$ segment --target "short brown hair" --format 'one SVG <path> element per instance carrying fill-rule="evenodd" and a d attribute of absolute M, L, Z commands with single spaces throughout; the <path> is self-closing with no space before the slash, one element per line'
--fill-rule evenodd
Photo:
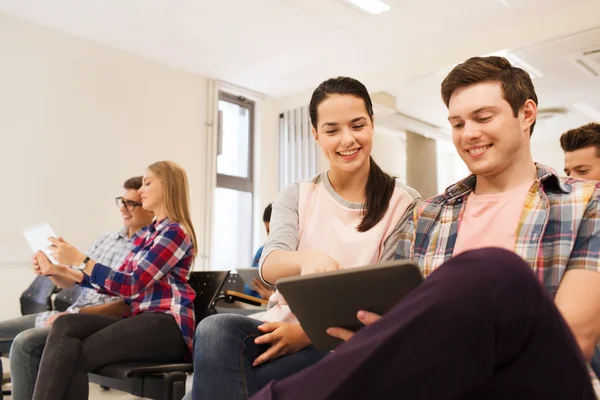
<path fill-rule="evenodd" d="M 571 152 L 588 147 L 595 146 L 597 151 L 597 156 L 600 157 L 600 123 L 590 123 L 568 131 L 562 134 L 560 138 L 561 146 L 564 152 Z"/>
<path fill-rule="evenodd" d="M 130 178 L 124 182 L 123 187 L 124 189 L 129 190 L 138 190 L 141 188 L 142 184 L 143 177 L 141 176 L 138 176 Z"/>
<path fill-rule="evenodd" d="M 490 56 L 486 57 L 473 57 L 453 68 L 442 83 L 441 88 L 442 99 L 448 108 L 450 99 L 454 91 L 460 88 L 483 82 L 501 82 L 504 97 L 511 107 L 513 111 L 514 116 L 517 117 L 519 111 L 528 99 L 533 100 L 537 106 L 538 101 L 532 80 L 528 73 L 520 68 L 512 66 L 506 58 L 495 56 Z M 530 127 L 530 135 L 532 134 L 535 124 L 535 120 Z"/>

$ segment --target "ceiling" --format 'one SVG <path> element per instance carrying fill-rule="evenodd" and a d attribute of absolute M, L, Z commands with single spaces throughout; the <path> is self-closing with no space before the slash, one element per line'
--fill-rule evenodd
<path fill-rule="evenodd" d="M 446 111 L 439 97 L 439 84 L 449 67 L 471 56 L 510 49 L 545 74 L 535 81 L 539 94 L 541 107 L 566 107 L 571 118 L 558 117 L 542 123 L 551 127 L 550 137 L 563 129 L 590 120 L 573 109 L 573 104 L 583 102 L 600 110 L 600 85 L 600 78 L 591 78 L 564 57 L 572 53 L 600 42 L 600 14 L 600 0 L 384 0 L 392 7 L 391 11 L 375 16 L 364 14 L 342 0 L 87 0 L 0 0 L 0 11 L 30 21 L 199 74 L 222 80 L 275 97 L 282 97 L 309 90 L 329 76 L 346 75 L 358 77 L 373 91 L 382 90 L 397 96 L 399 111 L 444 128 Z"/>
<path fill-rule="evenodd" d="M 511 50 L 510 54 L 516 55 L 543 75 L 533 80 L 539 100 L 539 115 L 532 141 L 549 140 L 556 140 L 562 132 L 595 120 L 600 122 L 600 27 L 522 48 Z M 451 66 L 432 73 L 401 82 L 387 89 L 396 97 L 398 109 L 411 116 L 449 131 L 446 108 L 441 100 L 440 87 L 442 81 L 451 68 Z M 588 50 L 597 50 L 596 56 L 592 55 L 582 60 L 598 72 L 596 76 L 576 61 Z M 589 107 L 597 111 L 598 116 L 586 111 Z"/>

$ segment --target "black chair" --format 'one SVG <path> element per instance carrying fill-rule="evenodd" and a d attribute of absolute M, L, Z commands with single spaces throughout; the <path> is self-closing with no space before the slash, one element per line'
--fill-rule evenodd
<path fill-rule="evenodd" d="M 77 299 L 85 288 L 78 285 L 75 285 L 70 288 L 63 289 L 58 292 L 55 297 L 53 302 L 54 310 L 61 311 L 66 311 Z"/>
<path fill-rule="evenodd" d="M 215 301 L 215 308 L 218 302 L 223 301 L 228 304 L 234 304 L 235 302 L 239 302 L 260 307 L 266 307 L 268 303 L 268 300 L 248 295 L 244 293 L 244 282 L 240 276 L 236 273 L 230 273 L 225 283 L 221 292 L 217 297 Z M 231 312 L 231 307 L 225 307 L 218 312 Z M 248 313 L 253 313 L 257 310 L 248 310 Z"/>
<path fill-rule="evenodd" d="M 11 394 L 11 390 L 1 390 L 0 393 L 0 400 L 1 400 L 5 397 L 3 396 L 6 395 L 10 396 Z M 5 380 L 3 376 L 1 380 L 1 385 L 3 385 L 11 381 L 10 380 L 9 378 L 6 379 Z"/>
<path fill-rule="evenodd" d="M 244 285 L 245 283 L 241 277 L 236 273 L 230 273 L 223 287 L 224 292 L 225 291 L 231 291 L 242 292 L 243 294 L 244 289 Z"/>
<path fill-rule="evenodd" d="M 187 374 L 193 372 L 193 363 L 164 364 L 153 362 L 128 362 L 109 365 L 101 368 L 88 375 L 90 381 L 101 386 L 119 390 L 141 397 L 158 400 L 181 400 L 185 394 L 185 385 Z M 196 293 L 196 297 L 194 301 L 196 324 L 204 318 L 214 313 L 215 303 L 228 276 L 230 271 L 200 271 L 191 273 L 189 282 Z"/>
<path fill-rule="evenodd" d="M 45 276 L 37 276 L 32 283 L 22 294 L 20 298 L 21 313 L 24 315 L 33 314 L 52 310 L 52 301 L 51 296 L 56 292 L 57 288 L 49 278 Z"/>

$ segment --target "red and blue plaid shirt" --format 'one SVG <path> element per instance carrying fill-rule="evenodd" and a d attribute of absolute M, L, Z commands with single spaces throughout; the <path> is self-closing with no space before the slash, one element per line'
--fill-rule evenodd
<path fill-rule="evenodd" d="M 517 238 L 514 251 L 531 265 L 533 271 L 553 298 L 564 274 L 568 269 L 583 269 L 600 272 L 600 183 L 569 178 L 563 180 L 550 168 L 537 163 L 537 178 L 528 192 L 517 229 Z M 395 259 L 411 259 L 417 262 L 424 276 L 428 276 L 445 261 L 452 257 L 466 202 L 476 183 L 476 175 L 472 175 L 446 189 L 445 193 L 427 200 L 415 207 L 414 218 L 406 223 L 402 232 L 396 253 Z M 597 347 L 593 361 L 596 370 L 600 359 L 600 348 Z"/>
<path fill-rule="evenodd" d="M 191 353 L 193 348 L 193 339 L 195 327 L 194 305 L 195 293 L 188 283 L 193 256 L 193 246 L 190 238 L 180 224 L 172 222 L 167 218 L 159 222 L 156 221 L 147 227 L 134 240 L 134 247 L 118 270 L 96 263 L 90 276 L 85 275 L 82 284 L 102 292 L 122 297 L 130 304 L 132 316 L 145 312 L 160 312 L 172 315 L 181 329 L 183 337 Z"/>

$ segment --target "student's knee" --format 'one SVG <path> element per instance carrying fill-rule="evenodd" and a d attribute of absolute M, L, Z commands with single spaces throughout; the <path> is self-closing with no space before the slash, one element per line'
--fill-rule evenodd
<path fill-rule="evenodd" d="M 540 284 L 533 273 L 531 267 L 523 259 L 513 252 L 499 248 L 483 248 L 462 253 L 454 257 L 439 268 L 427 279 L 443 287 L 450 295 L 465 299 L 470 298 L 483 298 L 506 289 L 513 291 L 522 291 L 526 293 L 531 291 L 537 295 Z"/>
<path fill-rule="evenodd" d="M 243 331 L 243 328 L 247 323 L 248 318 L 244 316 L 235 314 L 217 314 L 205 318 L 198 324 L 195 336 L 196 340 L 215 340 L 219 337 L 225 335 Z"/>
<path fill-rule="evenodd" d="M 246 339 L 258 336 L 252 332 L 257 330 L 254 323 L 247 317 L 241 315 L 231 314 L 219 314 L 205 318 L 198 324 L 195 335 L 194 346 L 194 352 L 195 362 L 203 360 L 208 362 L 213 356 L 217 359 L 222 356 L 225 352 L 235 351 L 239 351 L 241 345 Z"/>
<path fill-rule="evenodd" d="M 30 329 L 20 332 L 14 339 L 10 349 L 10 359 L 17 359 L 24 356 L 27 357 L 33 355 L 41 357 L 47 336 L 47 330 L 38 329 L 34 328 L 35 329 Z"/>
<path fill-rule="evenodd" d="M 25 330 L 17 335 L 14 339 L 10 349 L 11 356 L 17 353 L 27 353 L 31 346 L 31 336 L 32 338 L 31 330 Z"/>
<path fill-rule="evenodd" d="M 81 321 L 78 321 L 79 315 L 77 314 L 65 314 L 61 315 L 54 320 L 51 331 L 53 335 L 71 335 Z"/>
<path fill-rule="evenodd" d="M 452 262 L 459 265 L 467 273 L 481 280 L 482 284 L 488 283 L 493 284 L 494 282 L 505 281 L 510 282 L 518 279 L 535 280 L 531 268 L 528 263 L 519 256 L 513 252 L 502 248 L 483 248 L 465 252 L 453 258 Z"/>

